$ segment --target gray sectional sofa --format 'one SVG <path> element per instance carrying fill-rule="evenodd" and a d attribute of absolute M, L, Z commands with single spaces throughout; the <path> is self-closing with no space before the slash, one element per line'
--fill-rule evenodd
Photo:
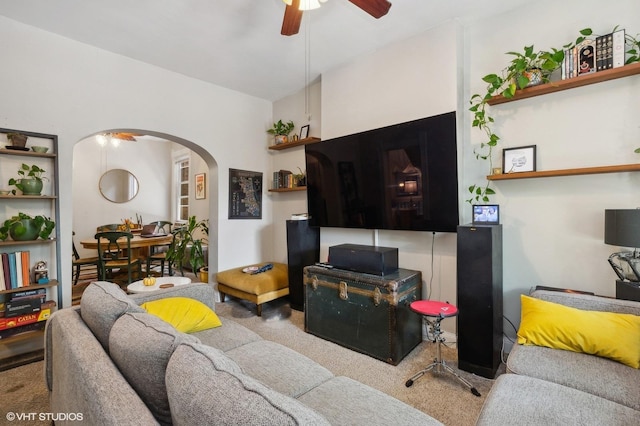
<path fill-rule="evenodd" d="M 58 413 L 80 413 L 84 424 L 117 425 L 257 425 L 438 425 L 438 421 L 396 399 L 346 377 L 336 377 L 327 369 L 291 349 L 267 340 L 227 318 L 221 318 L 223 326 L 189 334 L 181 333 L 167 323 L 143 310 L 139 305 L 147 301 L 170 297 L 186 297 L 198 300 L 215 310 L 213 287 L 204 283 L 180 286 L 147 294 L 127 295 L 116 285 L 108 282 L 98 282 L 90 285 L 83 294 L 80 307 L 62 309 L 54 313 L 47 323 L 45 335 L 45 374 L 51 402 L 51 411 Z"/>
<path fill-rule="evenodd" d="M 515 344 L 507 360 L 507 374 L 499 376 L 488 395 L 478 419 L 477 426 L 521 425 L 581 425 L 605 425 L 640 426 L 640 370 L 609 359 L 586 354 L 537 346 L 527 346 Z M 532 297 L 584 310 L 612 312 L 640 315 L 640 303 L 581 294 L 539 290 L 532 293 Z"/>

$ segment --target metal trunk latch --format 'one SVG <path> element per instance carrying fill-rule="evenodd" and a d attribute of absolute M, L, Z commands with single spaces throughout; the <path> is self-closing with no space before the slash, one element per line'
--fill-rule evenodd
<path fill-rule="evenodd" d="M 375 306 L 378 306 L 380 303 L 382 296 L 382 294 L 379 288 L 377 287 L 376 287 L 373 292 L 373 301 Z"/>
<path fill-rule="evenodd" d="M 340 299 L 345 300 L 349 299 L 348 298 L 348 287 L 346 282 L 344 281 L 340 281 L 339 286 L 339 295 Z"/>

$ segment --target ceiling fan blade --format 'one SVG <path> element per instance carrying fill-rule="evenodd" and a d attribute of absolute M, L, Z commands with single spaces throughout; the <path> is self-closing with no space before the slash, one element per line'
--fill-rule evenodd
<path fill-rule="evenodd" d="M 299 31 L 303 13 L 299 8 L 299 4 L 300 0 L 292 0 L 292 4 L 286 6 L 281 32 L 282 35 L 289 36 L 297 34 Z"/>
<path fill-rule="evenodd" d="M 385 0 L 348 0 L 352 3 L 375 18 L 378 19 L 387 14 L 389 10 L 392 5 L 389 1 Z"/>

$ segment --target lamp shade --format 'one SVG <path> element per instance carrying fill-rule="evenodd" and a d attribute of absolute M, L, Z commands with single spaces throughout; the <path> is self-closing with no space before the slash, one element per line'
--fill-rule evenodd
<path fill-rule="evenodd" d="M 605 232 L 604 241 L 606 244 L 624 247 L 631 247 L 636 248 L 640 247 L 640 209 L 622 209 L 618 210 L 605 210 Z"/>

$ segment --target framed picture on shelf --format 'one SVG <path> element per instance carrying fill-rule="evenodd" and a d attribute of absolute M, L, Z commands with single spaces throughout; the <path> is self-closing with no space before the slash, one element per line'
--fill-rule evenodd
<path fill-rule="evenodd" d="M 300 132 L 300 139 L 304 139 L 309 137 L 309 130 L 310 126 L 308 125 L 304 125 L 306 126 L 302 126 Z"/>
<path fill-rule="evenodd" d="M 530 172 L 536 171 L 536 145 L 535 145 L 503 149 L 503 173 Z"/>
<path fill-rule="evenodd" d="M 205 173 L 195 174 L 195 199 L 205 199 L 206 197 L 206 175 Z"/>

